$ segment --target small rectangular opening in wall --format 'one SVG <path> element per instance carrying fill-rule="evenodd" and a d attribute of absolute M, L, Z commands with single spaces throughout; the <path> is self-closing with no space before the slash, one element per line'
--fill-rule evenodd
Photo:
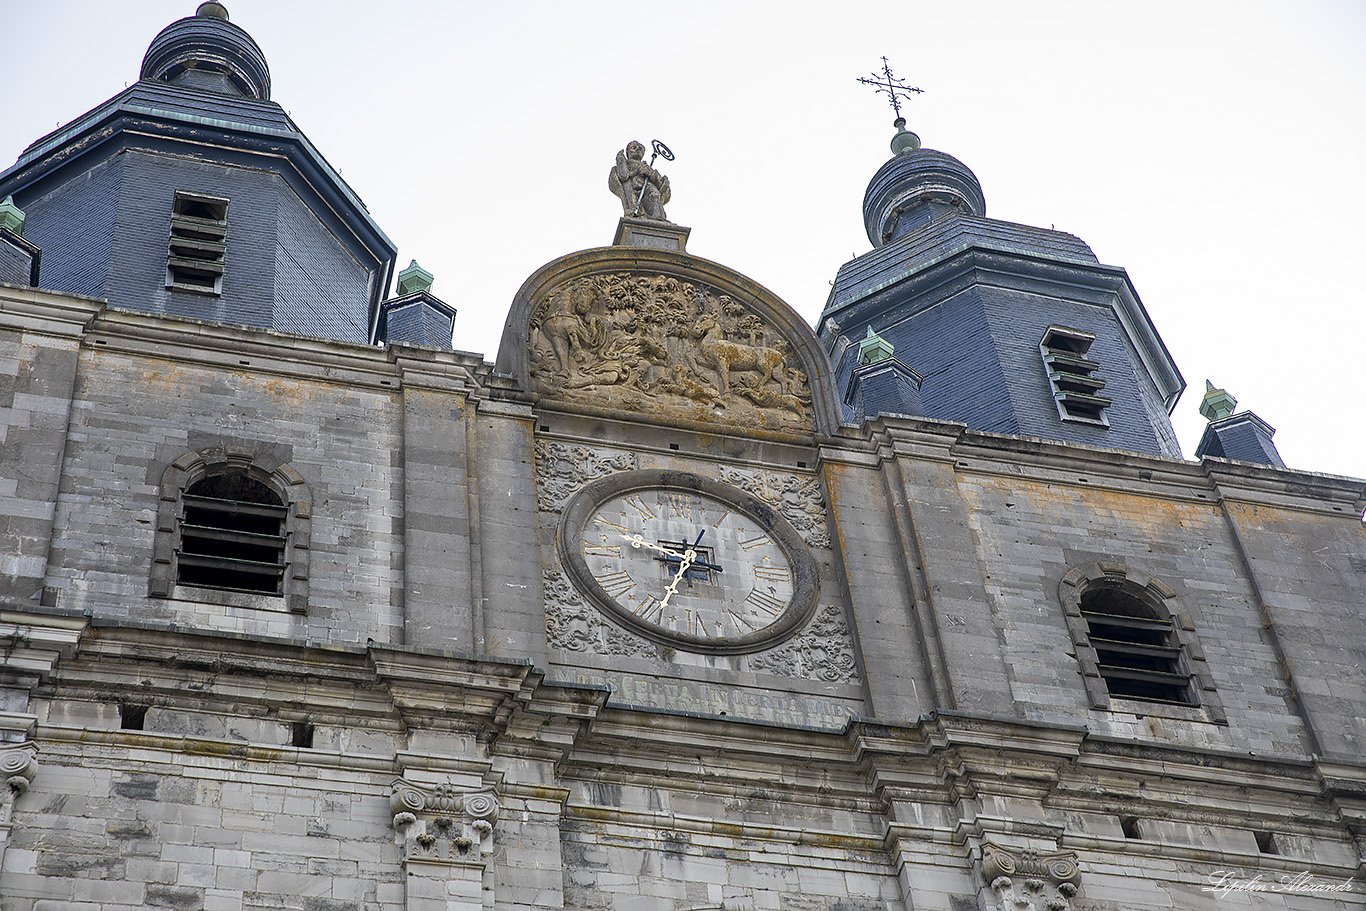
<path fill-rule="evenodd" d="M 680 449 L 680 445 L 676 443 L 670 443 L 668 448 L 672 451 L 677 451 Z"/>
<path fill-rule="evenodd" d="M 803 469 L 807 468 L 807 463 L 804 461 L 797 461 L 795 466 L 799 469 Z"/>
<path fill-rule="evenodd" d="M 1269 832 L 1257 831 L 1253 833 L 1259 852 L 1263 854 L 1268 854 L 1272 855 L 1279 854 L 1273 834 Z"/>
<path fill-rule="evenodd" d="M 291 745 L 297 748 L 312 748 L 314 737 L 314 726 L 307 722 L 294 722 L 291 726 Z"/>
<path fill-rule="evenodd" d="M 120 721 L 120 728 L 126 730 L 144 730 L 147 706 L 123 703 L 119 704 Z"/>
<path fill-rule="evenodd" d="M 542 424 L 539 427 L 540 432 L 550 432 L 550 426 Z"/>
<path fill-rule="evenodd" d="M 1134 817 L 1126 816 L 1120 818 L 1121 827 L 1123 834 L 1126 839 L 1142 839 L 1139 827 L 1138 820 Z"/>

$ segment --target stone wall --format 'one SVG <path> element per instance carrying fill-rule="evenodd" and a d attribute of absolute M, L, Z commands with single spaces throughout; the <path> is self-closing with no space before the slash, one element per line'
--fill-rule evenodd
<path fill-rule="evenodd" d="M 963 911 L 1012 907 L 1118 909 L 1357 908 L 1366 894 L 1366 777 L 1360 758 L 1366 552 L 1361 482 L 1213 460 L 1197 463 L 966 431 L 948 422 L 887 418 L 806 441 L 757 440 L 544 407 L 470 355 L 416 348 L 378 349 L 122 312 L 89 300 L 4 287 L 6 589 L 0 625 L 0 760 L 8 776 L 0 811 L 0 910 L 9 911 L 290 908 L 296 911 L 579 908 L 609 911 Z M 819 565 L 820 601 L 807 626 L 771 648 L 742 654 L 687 652 L 641 638 L 580 603 L 599 648 L 571 649 L 553 623 L 567 610 L 555 545 L 564 501 L 596 471 L 679 470 L 754 492 L 777 490 Z M 296 472 L 309 497 L 307 593 L 300 605 L 153 593 L 162 477 L 188 452 L 261 459 Z M 1157 585 L 1181 616 L 1184 657 L 1203 674 L 1198 707 L 1097 698 L 1070 632 L 1063 589 L 1080 572 Z M 1350 885 L 1349 892 L 1255 894 L 1209 891 L 1218 876 Z"/>

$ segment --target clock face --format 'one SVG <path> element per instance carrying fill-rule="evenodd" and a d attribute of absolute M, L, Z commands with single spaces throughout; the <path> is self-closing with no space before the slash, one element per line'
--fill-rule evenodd
<path fill-rule="evenodd" d="M 799 536 L 778 513 L 745 493 L 697 476 L 679 472 L 641 471 L 590 484 L 569 504 L 560 536 L 561 555 L 571 578 L 588 599 L 621 623 L 651 639 L 695 651 L 744 652 L 768 646 L 792 633 L 807 617 L 815 601 L 815 565 Z"/>

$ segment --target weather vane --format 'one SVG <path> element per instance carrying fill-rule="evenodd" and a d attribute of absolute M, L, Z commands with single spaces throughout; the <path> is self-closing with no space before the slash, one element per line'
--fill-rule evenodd
<path fill-rule="evenodd" d="M 887 58 L 882 56 L 883 68 L 881 77 L 875 72 L 868 77 L 859 77 L 857 81 L 867 85 L 873 86 L 879 91 L 887 94 L 894 109 L 898 120 L 903 120 L 900 108 L 900 102 L 902 98 L 909 100 L 911 93 L 923 93 L 923 89 L 906 85 L 903 79 L 893 76 Z"/>

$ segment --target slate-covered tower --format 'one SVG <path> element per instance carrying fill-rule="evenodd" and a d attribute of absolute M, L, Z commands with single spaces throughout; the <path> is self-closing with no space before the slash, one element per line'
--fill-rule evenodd
<path fill-rule="evenodd" d="M 396 251 L 357 197 L 270 95 L 270 74 L 264 54 L 247 32 L 230 22 L 222 4 L 210 2 L 159 32 L 145 54 L 138 83 L 30 146 L 0 178 L 0 199 L 10 195 L 26 217 L 24 237 L 42 250 L 42 286 L 51 290 L 104 298 L 115 306 L 355 342 L 372 342 Z"/>
<path fill-rule="evenodd" d="M 863 202 L 864 223 L 874 250 L 841 267 L 820 320 L 819 332 L 836 364 L 847 419 L 898 411 L 966 424 L 971 429 L 1181 457 L 1168 416 L 1185 384 L 1123 269 L 1101 264 L 1088 246 L 1073 234 L 987 219 L 984 195 L 974 172 L 953 156 L 923 147 L 899 119 L 892 157 L 873 176 Z M 878 347 L 867 344 L 870 329 L 920 383 L 917 395 L 869 400 L 861 374 L 876 368 Z"/>

